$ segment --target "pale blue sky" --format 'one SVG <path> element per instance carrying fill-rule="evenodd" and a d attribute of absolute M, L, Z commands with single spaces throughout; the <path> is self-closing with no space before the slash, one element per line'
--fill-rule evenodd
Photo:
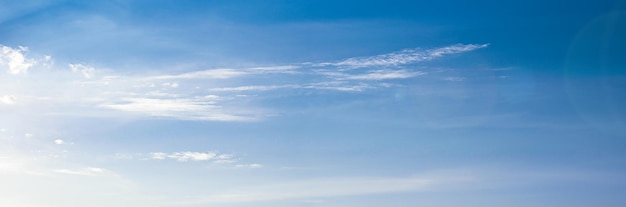
<path fill-rule="evenodd" d="M 453 1 L 270 1 L 0 1 L 0 206 L 32 207 L 113 206 L 153 207 L 158 206 L 329 206 L 333 207 L 416 206 L 450 207 L 475 206 L 623 206 L 626 202 L 626 109 L 626 40 L 626 6 L 624 1 L 526 1 L 514 4 L 488 0 L 475 2 Z"/>

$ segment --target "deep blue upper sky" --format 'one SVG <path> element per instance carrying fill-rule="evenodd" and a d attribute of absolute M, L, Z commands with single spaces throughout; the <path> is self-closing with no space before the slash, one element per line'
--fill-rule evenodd
<path fill-rule="evenodd" d="M 98 50 L 86 52 L 71 46 L 55 49 L 93 59 L 103 50 L 107 53 L 115 52 L 129 56 L 133 50 L 147 56 L 177 55 L 171 53 L 186 52 L 183 56 L 196 55 L 216 62 L 225 55 L 213 54 L 199 54 L 177 48 L 169 44 L 182 43 L 196 47 L 200 50 L 214 50 L 233 58 L 259 62 L 295 62 L 378 54 L 380 50 L 388 52 L 407 47 L 430 47 L 461 42 L 492 43 L 491 48 L 483 54 L 492 65 L 522 65 L 534 70 L 558 71 L 564 61 L 573 41 L 585 26 L 607 14 L 623 10 L 623 3 L 612 1 L 529 1 L 517 2 L 483 1 L 475 2 L 453 1 L 424 2 L 420 1 L 311 1 L 156 1 L 83 2 L 62 1 L 40 6 L 29 7 L 25 4 L 12 3 L 8 8 L 18 8 L 14 12 L 8 9 L 8 14 L 2 22 L 2 38 L 5 45 L 29 44 L 31 48 L 42 44 L 55 45 L 33 33 L 44 33 L 48 37 L 69 37 L 76 44 L 92 46 Z M 102 16 L 116 21 L 122 27 L 134 28 L 138 30 L 146 29 L 144 36 L 125 33 L 109 33 L 84 26 L 66 25 L 77 16 Z M 614 31 L 608 36 L 613 36 L 611 45 L 625 45 L 619 36 L 619 31 Z M 608 23 L 619 29 L 622 21 Z M 113 56 L 110 61 L 122 58 L 128 58 Z M 591 34 L 593 39 L 602 34 Z"/>

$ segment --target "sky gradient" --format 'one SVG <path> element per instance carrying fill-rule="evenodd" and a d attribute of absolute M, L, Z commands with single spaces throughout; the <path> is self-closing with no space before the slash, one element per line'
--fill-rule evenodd
<path fill-rule="evenodd" d="M 508 2 L 484 0 L 470 2 L 460 1 L 286 1 L 282 0 L 214 1 L 66 1 L 38 0 L 17 2 L 0 0 L 0 206 L 30 207 L 117 206 L 150 207 L 181 206 L 262 206 L 353 207 L 397 206 L 465 207 L 506 206 L 622 206 L 626 205 L 626 40 L 626 1 L 540 1 Z"/>

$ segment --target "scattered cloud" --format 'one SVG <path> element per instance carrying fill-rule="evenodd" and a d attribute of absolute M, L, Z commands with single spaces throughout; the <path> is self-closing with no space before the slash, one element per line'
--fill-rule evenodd
<path fill-rule="evenodd" d="M 55 144 L 60 145 L 65 144 L 65 142 L 63 140 L 59 139 L 55 139 L 54 142 Z"/>
<path fill-rule="evenodd" d="M 81 73 L 84 77 L 88 79 L 94 77 L 95 71 L 96 71 L 94 67 L 89 66 L 81 64 L 69 64 L 70 69 L 75 73 Z"/>
<path fill-rule="evenodd" d="M 0 46 L 0 67 L 7 68 L 10 74 L 15 74 L 26 73 L 28 70 L 30 68 L 38 62 L 34 59 L 26 58 L 24 53 L 28 51 L 27 47 L 20 46 L 17 48 L 13 48 L 1 45 Z"/>

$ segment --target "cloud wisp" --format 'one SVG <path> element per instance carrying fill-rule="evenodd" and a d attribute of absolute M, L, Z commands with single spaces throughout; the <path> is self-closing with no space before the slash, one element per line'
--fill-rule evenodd
<path fill-rule="evenodd" d="M 486 47 L 490 44 L 456 44 L 456 45 L 424 50 L 419 48 L 402 50 L 402 51 L 368 57 L 363 57 L 349 58 L 339 62 L 331 63 L 324 63 L 320 65 L 346 66 L 345 67 L 357 68 L 377 66 L 392 66 L 427 61 L 448 55 L 466 52 Z"/>
<path fill-rule="evenodd" d="M 162 160 L 171 159 L 182 162 L 191 161 L 197 161 L 220 160 L 226 160 L 230 159 L 234 156 L 230 154 L 218 154 L 215 152 L 194 152 L 187 151 L 183 152 L 179 152 L 169 153 L 158 152 L 150 153 L 150 158 L 156 160 Z"/>
<path fill-rule="evenodd" d="M 0 76 L 0 107 L 18 107 L 28 105 L 35 111 L 40 108 L 44 114 L 72 114 L 82 116 L 100 116 L 106 114 L 117 117 L 121 116 L 156 117 L 179 120 L 216 121 L 257 121 L 277 114 L 270 109 L 259 107 L 253 103 L 267 93 L 278 90 L 321 90 L 354 93 L 395 85 L 393 81 L 415 78 L 429 74 L 422 68 L 418 70 L 411 67 L 396 67 L 402 65 L 408 65 L 430 60 L 448 55 L 471 51 L 489 46 L 487 44 L 458 44 L 426 50 L 412 49 L 369 57 L 349 58 L 342 61 L 327 63 L 308 63 L 240 68 L 229 68 L 211 69 L 171 74 L 123 75 L 112 70 L 103 70 L 96 66 L 79 63 L 72 63 L 56 66 L 49 55 L 39 59 L 28 56 L 26 47 L 13 48 L 1 45 L 0 68 L 6 70 L 12 76 Z M 48 88 L 45 94 L 34 88 Z M 362 67 L 365 70 L 344 70 Z M 79 113 L 70 109 L 82 109 Z M 43 66 L 49 69 L 42 70 Z"/>
<path fill-rule="evenodd" d="M 193 97 L 191 98 L 174 99 L 156 98 L 130 98 L 122 100 L 116 103 L 106 103 L 98 106 L 127 112 L 143 114 L 151 116 L 170 118 L 185 120 L 204 120 L 227 121 L 251 121 L 256 118 L 243 115 L 231 114 L 224 111 L 217 105 L 215 101 L 208 101 L 202 97 Z"/>
<path fill-rule="evenodd" d="M 180 151 L 178 152 L 155 152 L 147 153 L 125 154 L 121 154 L 119 153 L 115 155 L 114 159 L 122 160 L 153 161 L 172 161 L 184 163 L 203 163 L 207 162 L 226 167 L 249 169 L 255 169 L 262 168 L 264 165 L 257 163 L 251 163 L 241 162 L 242 158 L 238 155 L 226 153 L 220 153 L 216 151 Z"/>
<path fill-rule="evenodd" d="M 88 176 L 96 176 L 105 172 L 105 170 L 101 168 L 91 167 L 86 168 L 77 170 L 65 169 L 57 169 L 53 170 L 53 172 L 61 174 L 75 175 Z"/>

